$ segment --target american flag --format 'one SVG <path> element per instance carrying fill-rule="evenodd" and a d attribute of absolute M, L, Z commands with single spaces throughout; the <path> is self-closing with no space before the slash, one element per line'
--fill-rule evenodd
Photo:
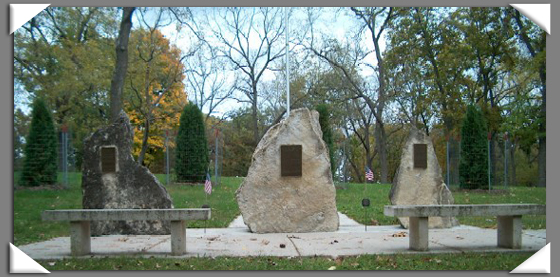
<path fill-rule="evenodd" d="M 206 194 L 211 194 L 212 190 L 212 184 L 211 182 L 209 173 L 207 173 L 206 179 L 205 183 L 204 188 Z"/>
<path fill-rule="evenodd" d="M 373 178 L 373 173 L 369 167 L 366 167 L 365 176 L 366 180 L 369 181 L 373 181 L 374 177 Z"/>

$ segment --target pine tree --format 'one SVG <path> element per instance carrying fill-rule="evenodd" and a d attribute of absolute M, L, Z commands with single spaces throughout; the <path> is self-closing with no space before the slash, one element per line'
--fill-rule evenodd
<path fill-rule="evenodd" d="M 461 131 L 461 158 L 459 167 L 460 181 L 460 187 L 468 189 L 476 189 L 488 184 L 488 158 L 487 135 L 487 126 L 482 113 L 475 105 L 469 105 L 463 123 Z"/>
<path fill-rule="evenodd" d="M 53 118 L 45 103 L 42 99 L 36 99 L 32 106 L 32 119 L 29 134 L 27 138 L 24 152 L 25 154 L 23 168 L 19 184 L 22 186 L 39 186 L 45 184 L 55 184 L 57 180 L 57 140 L 56 131 L 54 125 Z"/>
<path fill-rule="evenodd" d="M 177 178 L 177 182 L 202 182 L 205 178 L 209 162 L 208 151 L 208 146 L 203 118 L 203 114 L 195 104 L 190 103 L 185 106 L 180 118 L 180 125 L 176 141 L 176 156 L 175 167 Z"/>
<path fill-rule="evenodd" d="M 319 113 L 319 122 L 323 135 L 322 137 L 327 146 L 329 150 L 329 155 L 331 166 L 331 171 L 334 179 L 336 168 L 336 164 L 334 160 L 334 150 L 335 152 L 332 131 L 329 120 L 330 116 L 329 106 L 326 104 L 320 104 L 316 106 L 316 109 Z"/>

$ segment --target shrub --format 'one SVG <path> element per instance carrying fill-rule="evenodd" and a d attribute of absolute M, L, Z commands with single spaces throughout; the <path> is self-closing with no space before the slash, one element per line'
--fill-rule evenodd
<path fill-rule="evenodd" d="M 175 169 L 178 182 L 202 182 L 205 178 L 209 163 L 208 146 L 202 112 L 195 104 L 190 103 L 185 106 L 180 118 L 180 126 L 177 134 L 176 145 Z"/>
<path fill-rule="evenodd" d="M 52 116 L 43 100 L 38 98 L 34 102 L 32 106 L 32 119 L 29 134 L 27 138 L 24 152 L 25 154 L 22 171 L 19 183 L 22 186 L 39 186 L 45 184 L 55 184 L 57 180 L 57 137 Z"/>
<path fill-rule="evenodd" d="M 459 167 L 460 187 L 468 189 L 476 189 L 488 184 L 488 153 L 487 126 L 481 111 L 475 105 L 469 105 L 464 119 L 461 131 L 461 158 Z"/>

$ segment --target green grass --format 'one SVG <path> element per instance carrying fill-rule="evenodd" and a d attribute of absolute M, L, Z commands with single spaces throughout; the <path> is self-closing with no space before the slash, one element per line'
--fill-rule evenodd
<path fill-rule="evenodd" d="M 362 224 L 373 225 L 373 224 L 384 225 L 391 225 L 398 224 L 398 220 L 394 217 L 388 217 L 383 214 L 384 205 L 390 205 L 389 194 L 391 185 L 387 184 L 367 184 L 367 186 L 364 190 L 364 184 L 360 184 L 348 183 L 350 184 L 345 184 L 344 189 L 337 189 L 336 194 L 337 206 L 337 210 L 345 214 L 356 221 Z M 366 198 L 370 199 L 370 207 L 366 208 L 362 207 L 362 198 Z M 373 219 L 378 223 L 372 223 Z"/>
<path fill-rule="evenodd" d="M 497 190 L 490 193 L 485 190 L 477 190 L 473 191 L 463 190 L 453 191 L 453 194 L 456 204 L 490 204 L 515 203 L 546 204 L 546 189 L 541 187 L 511 187 L 506 190 Z M 496 228 L 497 224 L 496 217 L 458 217 L 458 219 L 461 224 L 481 227 L 486 228 Z M 523 229 L 546 229 L 546 215 L 528 215 L 522 217 Z"/>
<path fill-rule="evenodd" d="M 40 218 L 41 211 L 52 209 L 76 209 L 81 208 L 81 174 L 72 172 L 69 176 L 70 189 L 60 190 L 38 189 L 15 189 L 14 194 L 14 245 L 20 245 L 47 240 L 54 237 L 69 236 L 69 222 L 43 222 Z M 166 187 L 172 198 L 176 208 L 198 208 L 205 204 L 209 204 L 212 209 L 212 216 L 210 221 L 192 221 L 188 222 L 188 228 L 201 228 L 205 226 L 209 228 L 220 228 L 227 227 L 230 222 L 240 214 L 235 197 L 235 193 L 243 178 L 227 177 L 222 177 L 222 184 L 215 186 L 213 192 L 207 199 L 202 185 L 183 185 L 173 184 Z M 345 184 L 343 189 L 337 189 L 337 209 L 362 224 L 375 225 L 386 225 L 399 224 L 395 217 L 383 216 L 383 206 L 390 204 L 388 196 L 390 189 L 390 184 L 370 184 L 364 192 L 364 184 Z M 455 202 L 459 204 L 520 203 L 529 203 L 546 204 L 546 188 L 520 187 L 513 187 L 506 191 L 490 193 L 483 191 L 453 191 Z M 496 226 L 496 217 L 465 217 L 459 219 L 461 224 L 492 228 Z M 546 216 L 523 216 L 524 229 L 541 229 L 546 228 Z M 364 196 L 371 200 L 371 206 L 365 210 L 361 205 L 361 201 Z M 166 175 L 155 175 L 164 183 Z"/>
<path fill-rule="evenodd" d="M 338 270 L 511 270 L 527 259 L 532 253 L 484 254 L 460 254 L 410 255 L 366 255 L 336 259 L 321 257 L 287 258 L 275 257 L 225 258 L 201 258 L 177 259 L 124 257 L 91 259 L 67 259 L 60 261 L 39 261 L 47 270 L 327 270 L 333 266 Z M 31 189 L 27 188 L 14 190 L 14 245 L 22 245 L 47 240 L 54 237 L 69 236 L 69 222 L 43 222 L 40 218 L 41 211 L 52 209 L 72 209 L 81 208 L 81 174 L 72 172 L 69 176 L 70 187 L 66 189 Z M 173 184 L 166 187 L 172 197 L 175 208 L 197 208 L 208 203 L 212 209 L 212 219 L 205 223 L 208 228 L 224 228 L 240 214 L 235 197 L 235 193 L 243 178 L 223 177 L 221 185 L 215 186 L 212 194 L 206 199 L 202 184 L 193 186 Z M 364 184 L 344 184 L 341 189 L 337 189 L 337 209 L 360 223 L 386 225 L 399 224 L 395 218 L 383 216 L 383 206 L 390 204 L 388 196 L 390 189 L 390 184 L 370 184 L 364 192 Z M 514 203 L 546 203 L 546 188 L 512 187 L 505 191 L 495 191 L 491 193 L 484 191 L 453 191 L 455 202 L 459 204 Z M 495 217 L 466 217 L 459 219 L 461 224 L 492 228 L 496 226 Z M 546 216 L 523 216 L 524 229 L 541 229 L 546 227 Z M 360 201 L 365 197 L 371 199 L 371 207 L 367 208 L 367 219 Z M 204 228 L 205 221 L 190 221 L 188 228 Z M 162 183 L 165 183 L 165 175 L 156 175 Z"/>
<path fill-rule="evenodd" d="M 68 177 L 70 188 L 65 190 L 42 188 L 44 189 L 28 188 L 19 189 L 14 190 L 14 229 L 14 239 L 13 244 L 17 246 L 34 242 L 47 240 L 51 238 L 63 236 L 69 236 L 69 222 L 56 222 L 42 221 L 40 215 L 42 210 L 61 209 L 78 209 L 82 207 L 81 174 L 77 173 L 70 173 Z M 17 174 L 14 174 L 14 180 L 17 180 Z"/>
<path fill-rule="evenodd" d="M 242 178 L 221 178 L 222 184 L 213 187 L 213 192 L 207 198 L 202 184 L 193 186 L 187 185 L 179 185 L 173 184 L 166 187 L 173 200 L 174 208 L 199 208 L 206 203 L 211 207 L 211 219 L 207 221 L 189 221 L 187 227 L 190 228 L 204 227 L 205 222 L 208 228 L 226 228 L 232 220 L 240 214 L 235 196 L 235 192 L 241 183 Z"/>
<path fill-rule="evenodd" d="M 505 270 L 510 271 L 530 257 L 532 253 L 517 253 L 499 254 L 495 253 L 479 254 L 467 253 L 463 254 L 445 254 L 411 255 L 404 254 L 392 255 L 365 255 L 353 257 L 341 257 L 336 259 L 321 257 L 286 258 L 278 257 L 259 257 L 237 258 L 226 257 L 212 258 L 194 258 L 178 259 L 121 257 L 113 258 L 77 259 L 53 260 L 43 260 L 37 261 L 49 271 L 60 270 L 330 270 L 460 270 Z"/>
<path fill-rule="evenodd" d="M 389 195 L 391 184 L 368 184 L 364 191 L 364 184 L 346 184 L 343 189 L 337 189 L 337 210 L 362 224 L 375 225 L 385 225 L 398 224 L 397 218 L 384 216 L 382 208 L 386 205 L 390 205 Z M 466 190 L 453 190 L 452 193 L 455 200 L 455 204 L 479 204 L 522 203 L 546 204 L 546 189 L 535 187 L 511 187 L 506 190 L 501 189 L 490 192 L 483 190 L 470 191 Z M 486 228 L 495 228 L 497 224 L 496 217 L 458 217 L 460 224 L 476 226 Z M 546 229 L 546 216 L 531 216 L 522 216 L 523 229 Z M 364 197 L 370 199 L 371 205 L 367 210 L 367 218 L 364 209 L 361 205 L 361 201 Z"/>

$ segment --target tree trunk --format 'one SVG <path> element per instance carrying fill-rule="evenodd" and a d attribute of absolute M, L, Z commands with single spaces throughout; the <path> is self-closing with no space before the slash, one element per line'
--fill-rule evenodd
<path fill-rule="evenodd" d="M 143 165 L 143 161 L 145 157 L 145 153 L 147 152 L 148 146 L 148 139 L 150 127 L 150 122 L 149 115 L 145 122 L 144 127 L 142 144 L 141 151 L 138 157 L 138 163 L 141 165 Z"/>
<path fill-rule="evenodd" d="M 540 77 L 542 85 L 542 102 L 541 106 L 540 115 L 541 119 L 539 125 L 539 141 L 538 172 L 539 176 L 538 185 L 540 187 L 546 187 L 546 76 L 545 65 L 540 67 Z"/>
<path fill-rule="evenodd" d="M 541 187 L 546 187 L 546 138 L 541 138 L 539 141 L 538 165 L 538 177 L 539 175 L 538 186 Z"/>
<path fill-rule="evenodd" d="M 386 138 L 386 134 L 384 129 L 384 125 L 377 122 L 374 134 L 375 134 L 376 146 L 378 154 L 379 152 L 380 164 L 380 183 L 388 183 L 388 164 L 387 155 Z"/>
<path fill-rule="evenodd" d="M 379 76 L 378 74 L 379 89 L 378 102 L 376 107 L 377 115 L 375 134 L 376 144 L 377 150 L 379 154 L 380 160 L 380 183 L 388 183 L 388 167 L 386 137 L 386 133 L 384 127 L 384 123 L 383 114 L 385 105 L 386 91 L 386 87 L 385 83 L 386 77 L 385 71 L 386 72 L 383 59 L 379 45 L 378 41 L 379 37 L 374 39 L 374 43 L 376 55 L 378 62 L 378 66 Z"/>
<path fill-rule="evenodd" d="M 359 183 L 363 183 L 364 182 L 365 174 L 362 174 L 361 170 L 359 169 L 355 163 L 350 160 L 352 159 L 347 158 L 348 162 L 349 161 L 352 168 L 355 174 L 356 174 L 357 180 L 353 180 L 356 181 Z"/>
<path fill-rule="evenodd" d="M 143 138 L 140 152 L 138 158 L 137 162 L 141 165 L 143 165 L 143 161 L 145 157 L 145 154 L 148 148 L 148 140 L 150 128 L 150 123 L 153 109 L 152 108 L 152 102 L 150 90 L 150 84 L 151 62 L 152 60 L 150 59 L 147 64 L 145 75 L 145 79 L 144 90 L 146 102 L 147 110 L 144 120 L 145 120 L 143 134 Z"/>
<path fill-rule="evenodd" d="M 110 94 L 110 122 L 117 120 L 122 109 L 122 95 L 126 73 L 127 73 L 128 61 L 128 45 L 130 33 L 132 25 L 131 18 L 135 7 L 124 7 L 122 19 L 116 45 L 116 64 L 111 83 Z"/>
<path fill-rule="evenodd" d="M 257 94 L 256 83 L 254 83 L 253 88 L 252 110 L 253 124 L 253 136 L 255 148 L 258 145 L 259 141 L 258 121 L 258 114 L 257 99 L 258 101 Z"/>

